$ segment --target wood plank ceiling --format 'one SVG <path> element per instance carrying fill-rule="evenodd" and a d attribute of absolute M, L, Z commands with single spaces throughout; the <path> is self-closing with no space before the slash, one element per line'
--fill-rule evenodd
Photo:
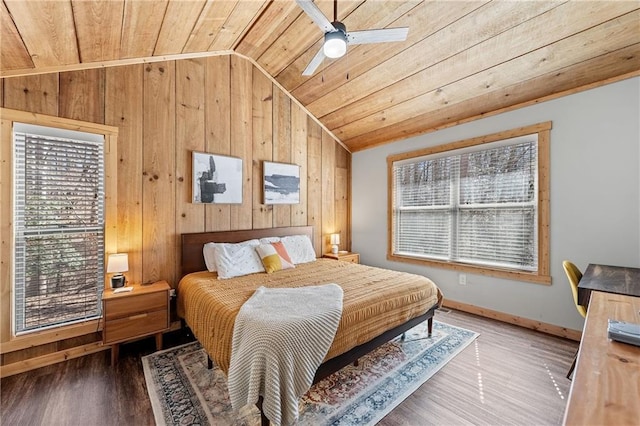
<path fill-rule="evenodd" d="M 468 120 L 499 110 L 596 83 L 640 74 L 640 1 L 529 1 L 495 0 L 450 1 L 444 0 L 421 1 L 339 0 L 337 17 L 351 30 L 409 26 L 409 36 L 405 42 L 349 46 L 347 56 L 334 60 L 325 59 L 314 76 L 304 77 L 300 74 L 322 44 L 322 33 L 292 0 L 209 0 L 70 0 L 48 1 L 3 0 L 0 4 L 0 77 L 113 65 L 149 60 L 221 53 L 241 54 L 260 66 L 315 116 L 353 152 Z M 332 18 L 334 1 L 315 1 L 326 16 Z"/>

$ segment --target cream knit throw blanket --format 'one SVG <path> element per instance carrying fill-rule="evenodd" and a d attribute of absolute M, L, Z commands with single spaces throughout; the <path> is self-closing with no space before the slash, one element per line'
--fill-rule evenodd
<path fill-rule="evenodd" d="M 252 297 L 243 304 L 235 320 L 232 344 L 232 351 L 228 376 L 228 388 L 232 405 L 236 410 L 247 404 L 256 404 L 259 394 L 263 396 L 263 412 L 272 423 L 287 425 L 294 423 L 298 417 L 298 400 L 310 388 L 316 371 L 330 348 L 341 318 L 343 294 L 342 288 L 336 284 L 294 288 L 258 288 Z"/>

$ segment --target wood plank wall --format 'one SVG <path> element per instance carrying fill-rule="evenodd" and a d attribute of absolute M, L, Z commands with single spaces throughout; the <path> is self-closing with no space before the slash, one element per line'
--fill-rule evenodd
<path fill-rule="evenodd" d="M 118 127 L 118 236 L 117 251 L 129 253 L 128 281 L 145 282 L 163 279 L 176 286 L 179 279 L 179 237 L 180 233 L 300 225 L 315 225 L 314 243 L 319 255 L 328 250 L 328 233 L 341 232 L 341 249 L 350 249 L 349 193 L 350 189 L 350 153 L 334 140 L 294 102 L 248 61 L 233 55 L 10 78 L 0 79 L 0 105 L 9 108 L 105 124 Z M 191 154 L 193 150 L 242 157 L 244 169 L 243 203 L 239 205 L 197 205 L 191 203 Z M 299 164 L 301 168 L 301 203 L 289 206 L 262 205 L 262 160 Z M 2 355 L 2 365 L 69 348 L 96 339 L 94 335 L 71 339 Z M 8 321 L 9 312 L 2 312 L 2 321 Z"/>

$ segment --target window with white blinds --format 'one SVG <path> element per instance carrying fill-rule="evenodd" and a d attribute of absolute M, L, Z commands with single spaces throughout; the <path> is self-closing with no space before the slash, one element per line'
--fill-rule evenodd
<path fill-rule="evenodd" d="M 464 149 L 405 159 L 392 163 L 392 175 L 393 255 L 405 256 L 482 266 L 530 271 L 538 271 L 538 134 L 533 134 L 516 138 L 468 147 Z"/>
<path fill-rule="evenodd" d="M 14 304 L 14 332 L 19 334 L 95 318 L 101 316 L 101 295 L 104 284 L 104 243 L 105 225 L 104 202 L 104 139 L 101 135 L 16 123 L 14 127 L 14 208 L 15 221 Z"/>

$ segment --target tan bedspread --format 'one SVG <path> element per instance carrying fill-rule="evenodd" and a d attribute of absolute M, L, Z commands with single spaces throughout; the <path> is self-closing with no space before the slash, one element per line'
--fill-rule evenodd
<path fill-rule="evenodd" d="M 224 372 L 228 372 L 231 354 L 231 347 L 235 318 L 240 308 L 260 286 L 279 288 L 338 283 L 344 292 L 342 317 L 334 340 L 325 359 L 330 359 L 366 342 L 388 330 L 423 314 L 435 305 L 441 303 L 442 293 L 431 280 L 422 276 L 329 259 L 319 259 L 314 262 L 298 265 L 293 269 L 283 270 L 272 274 L 260 273 L 224 280 L 218 280 L 215 273 L 198 272 L 187 275 L 180 282 L 178 288 L 178 313 L 186 322 L 212 359 Z"/>

